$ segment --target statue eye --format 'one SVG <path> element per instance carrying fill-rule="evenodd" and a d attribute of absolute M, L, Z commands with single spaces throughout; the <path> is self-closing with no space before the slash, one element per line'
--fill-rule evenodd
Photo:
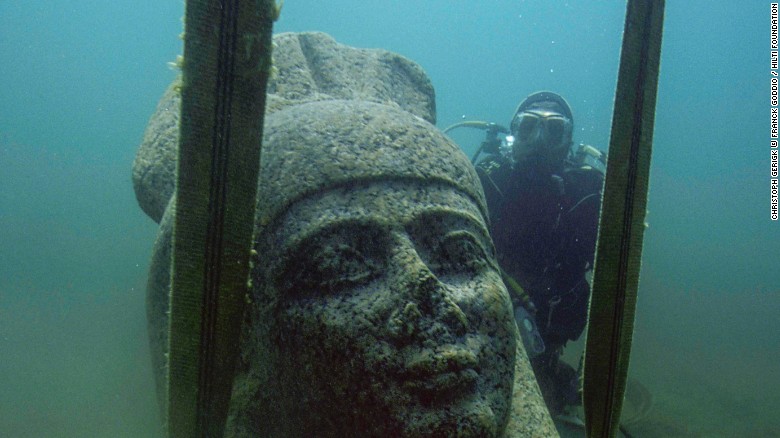
<path fill-rule="evenodd" d="M 489 265 L 486 251 L 475 235 L 470 232 L 461 230 L 448 233 L 444 237 L 440 242 L 433 255 L 432 265 L 434 272 L 437 276 L 456 275 L 474 275 Z"/>
<path fill-rule="evenodd" d="M 337 237 L 327 237 L 323 239 L 316 239 L 312 244 L 304 246 L 297 257 L 288 263 L 289 268 L 285 270 L 282 280 L 283 287 L 287 290 L 305 294 L 323 294 L 336 293 L 343 290 L 364 285 L 375 279 L 382 271 L 382 260 L 379 253 L 365 244 L 360 244 L 351 239 L 344 239 Z M 359 240 L 366 242 L 372 242 L 371 237 L 363 235 Z"/>

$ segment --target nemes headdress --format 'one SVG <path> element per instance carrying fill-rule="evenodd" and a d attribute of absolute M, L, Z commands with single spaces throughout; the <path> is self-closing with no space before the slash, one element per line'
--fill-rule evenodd
<path fill-rule="evenodd" d="M 266 120 L 258 193 L 258 226 L 265 227 L 286 211 L 289 206 L 309 195 L 357 182 L 393 180 L 417 180 L 423 183 L 435 182 L 451 186 L 475 201 L 486 220 L 488 216 L 484 197 L 478 177 L 468 159 L 455 144 L 428 122 L 400 108 L 366 101 L 342 100 L 326 100 L 291 106 L 269 115 Z"/>

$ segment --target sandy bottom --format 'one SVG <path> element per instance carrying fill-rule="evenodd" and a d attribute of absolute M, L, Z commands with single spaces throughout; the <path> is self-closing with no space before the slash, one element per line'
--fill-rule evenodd
<path fill-rule="evenodd" d="M 665 436 L 698 437 L 780 437 L 780 417 L 776 415 L 780 400 L 780 380 L 777 375 L 779 365 L 761 351 L 753 352 L 745 351 L 719 355 L 712 351 L 677 351 L 672 348 L 661 354 L 664 350 L 653 348 L 647 351 L 641 339 L 633 360 L 632 375 L 644 383 L 653 395 L 654 403 L 651 415 L 634 429 L 636 436 L 658 437 Z"/>
<path fill-rule="evenodd" d="M 630 378 L 638 380 L 652 395 L 652 408 L 644 419 L 631 425 L 627 430 L 633 437 L 780 437 L 780 417 L 776 414 L 780 401 L 780 364 L 774 360 L 775 351 L 757 349 L 737 351 L 732 350 L 724 351 L 709 345 L 699 345 L 697 349 L 685 344 L 671 346 L 667 340 L 662 341 L 647 335 L 635 337 Z M 584 437 L 584 432 L 564 425 L 558 425 L 562 437 Z M 581 347 L 579 343 L 571 346 L 565 358 L 572 363 Z"/>

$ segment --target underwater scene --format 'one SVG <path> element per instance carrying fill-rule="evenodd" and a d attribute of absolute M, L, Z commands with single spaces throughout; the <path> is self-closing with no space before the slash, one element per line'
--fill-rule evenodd
<path fill-rule="evenodd" d="M 603 167 L 607 161 L 627 2 L 516 0 L 336 1 L 285 0 L 274 26 L 274 63 L 269 84 L 259 197 L 269 200 L 258 212 L 250 303 L 272 302 L 279 307 L 250 306 L 226 436 L 361 436 L 428 436 L 585 436 L 576 402 L 579 365 L 585 342 L 584 318 Z M 167 352 L 169 257 L 175 143 L 177 139 L 184 5 L 182 0 L 86 2 L 32 0 L 0 3 L 0 175 L 0 437 L 163 437 L 162 372 Z M 645 228 L 632 351 L 619 437 L 780 437 L 780 282 L 777 275 L 780 226 L 771 211 L 770 78 L 771 2 L 666 2 Z M 515 209 L 500 205 L 515 183 L 501 179 L 527 162 L 554 175 Z M 533 222 L 546 214 L 567 234 L 554 254 L 545 249 L 549 242 L 535 234 L 529 249 L 514 249 L 518 221 Z M 543 287 L 566 291 L 541 300 L 534 292 Z M 364 408 L 350 423 L 332 419 Z M 546 211 L 549 195 L 565 199 Z"/>

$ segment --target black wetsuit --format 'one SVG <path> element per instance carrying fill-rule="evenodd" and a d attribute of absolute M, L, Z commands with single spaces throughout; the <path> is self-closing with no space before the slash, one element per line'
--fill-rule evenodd
<path fill-rule="evenodd" d="M 498 155 L 491 155 L 479 163 L 477 167 L 489 207 L 491 232 L 502 269 L 519 283 L 530 297 L 537 310 L 536 321 L 548 351 L 557 350 L 569 340 L 577 340 L 586 325 L 589 287 L 584 274 L 592 268 L 597 234 L 603 176 L 601 172 L 590 167 L 569 165 L 555 171 L 539 171 L 539 167 L 531 164 L 519 166 Z"/>

